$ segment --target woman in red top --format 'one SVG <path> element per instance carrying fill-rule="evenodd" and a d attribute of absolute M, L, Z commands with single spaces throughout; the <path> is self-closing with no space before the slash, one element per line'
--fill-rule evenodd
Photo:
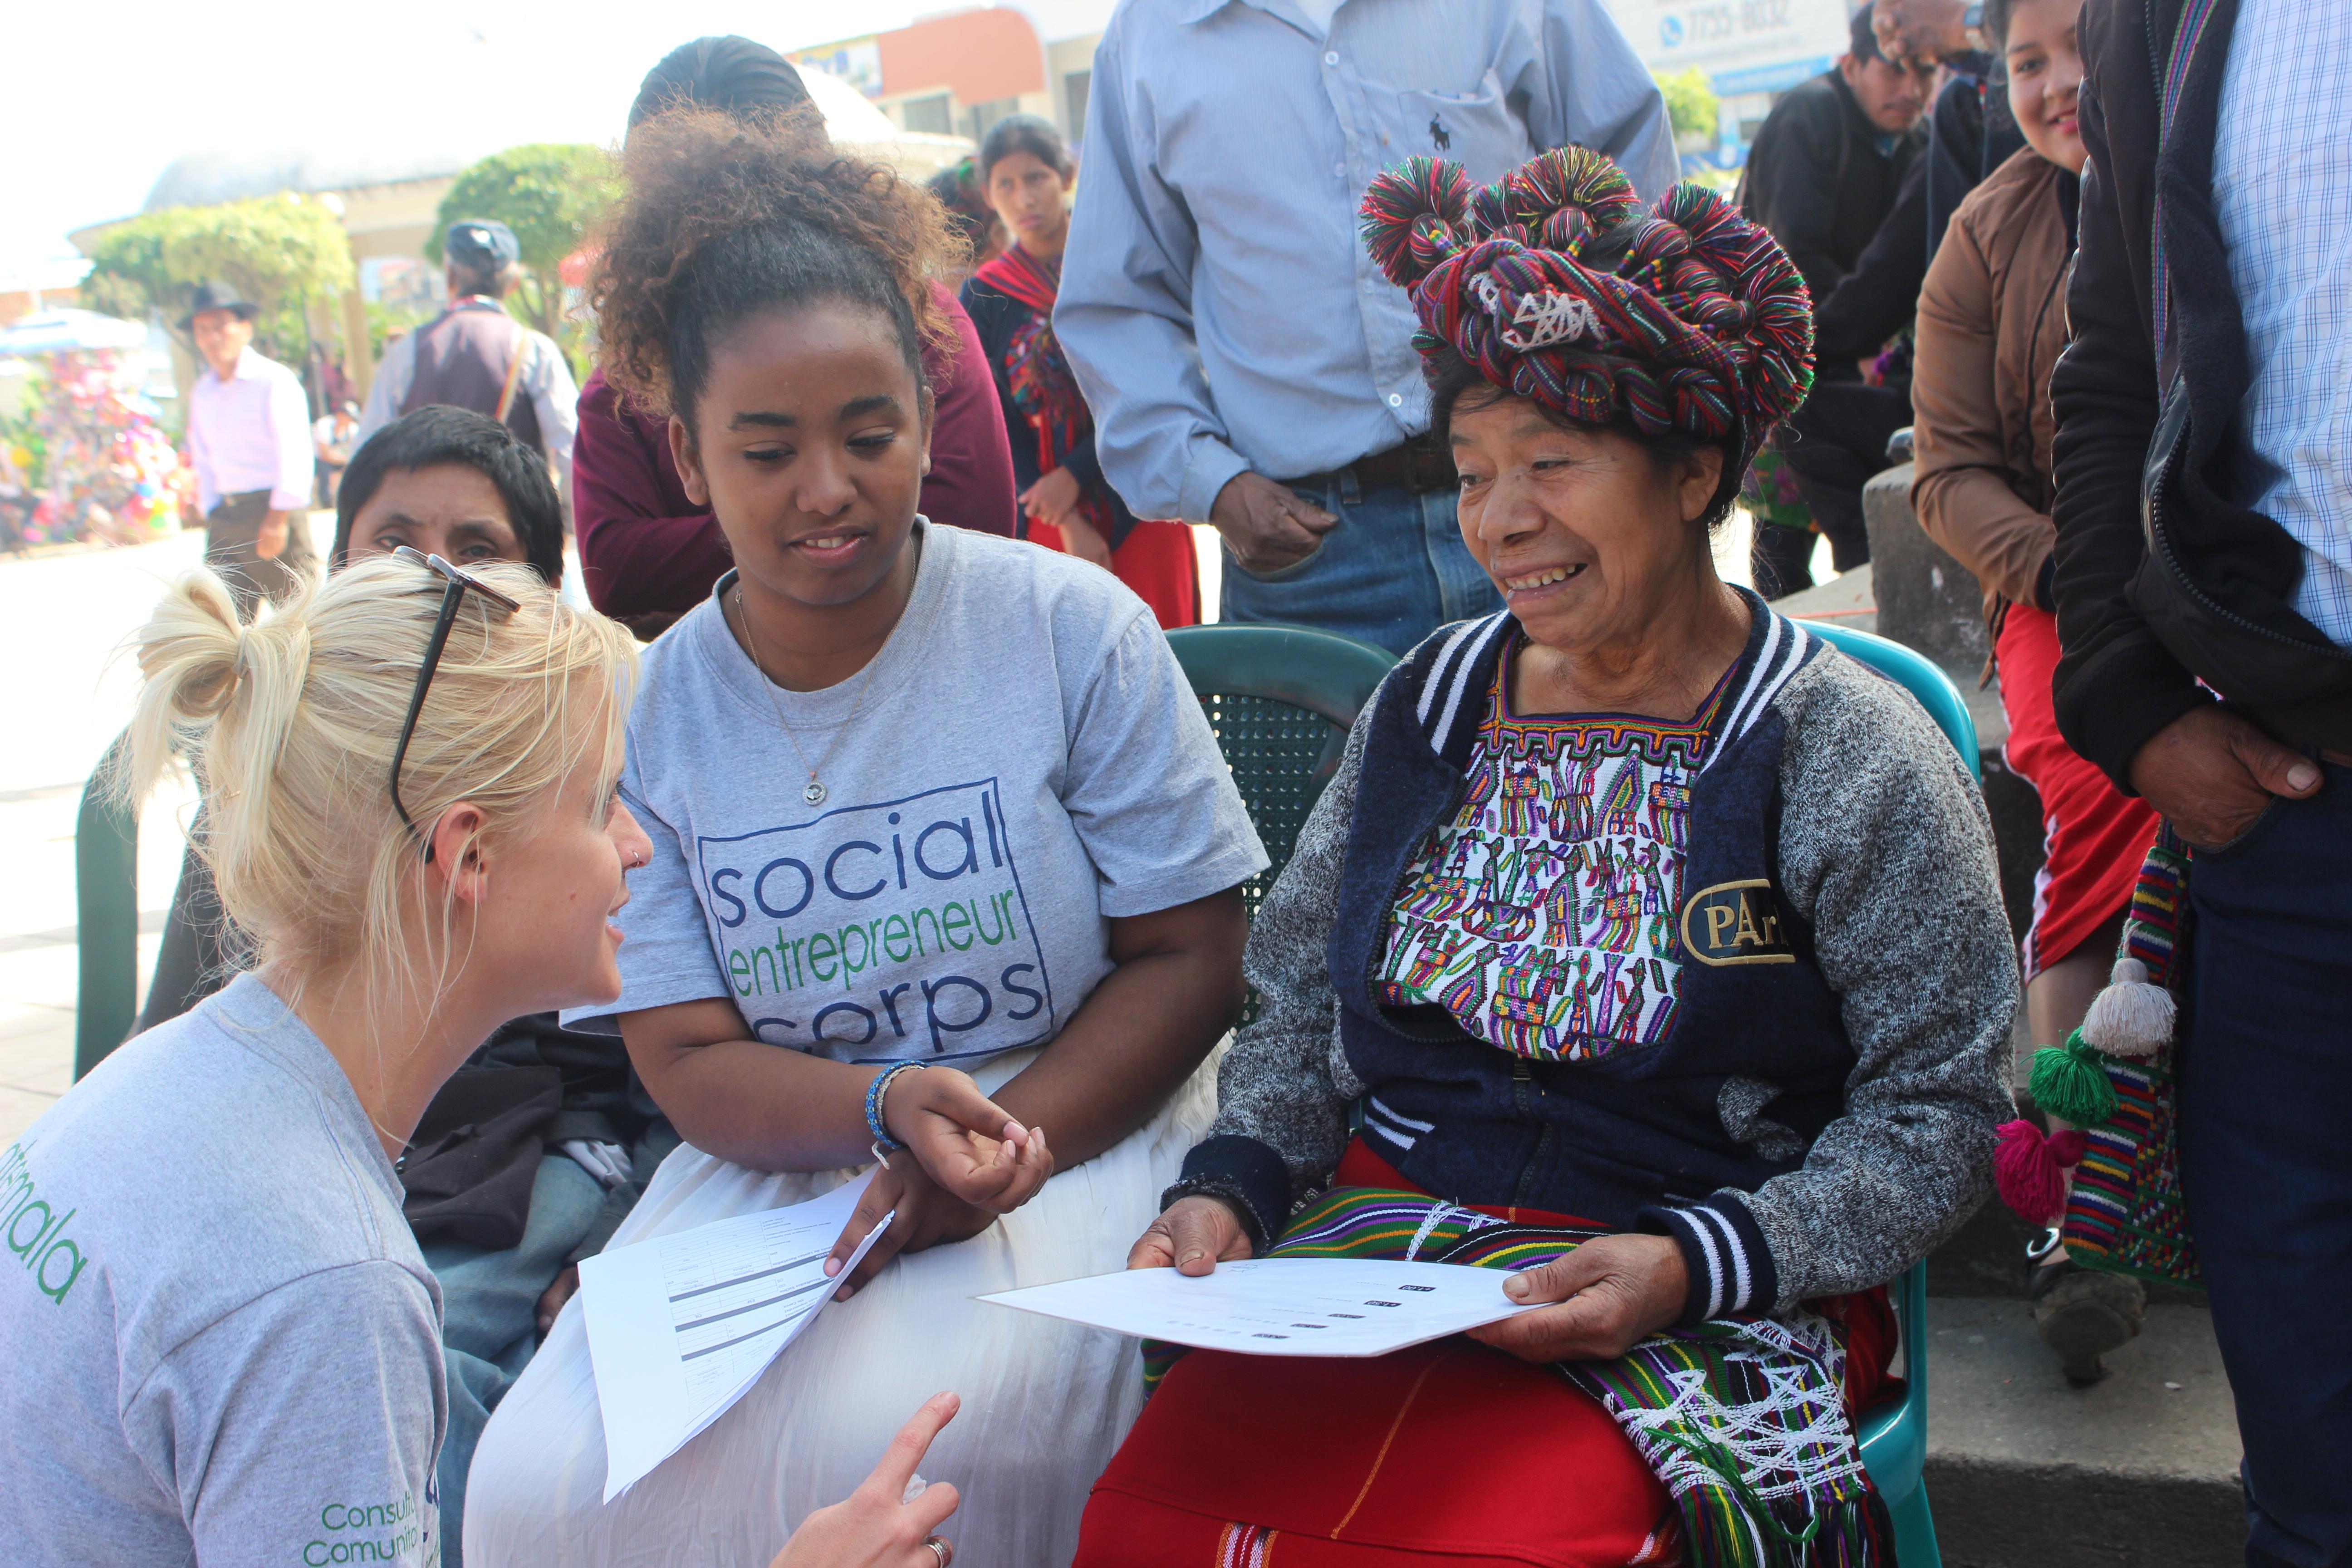
<path fill-rule="evenodd" d="M 583 576 L 592 603 L 648 640 L 708 597 L 718 578 L 734 563 L 711 512 L 688 499 L 672 453 L 667 423 L 626 407 L 599 369 L 582 389 L 573 458 L 573 507 Z M 1017 514 L 1005 426 L 972 324 L 947 289 L 934 285 L 934 304 L 954 340 L 926 342 L 922 367 L 936 397 L 930 466 L 921 489 L 920 510 L 930 520 L 1000 535 L 1013 534 Z M 629 114 L 632 128 L 666 108 L 694 104 L 750 117 L 813 109 L 793 66 L 764 46 L 736 37 L 700 38 L 670 53 L 649 73 Z"/>
<path fill-rule="evenodd" d="M 1104 479 L 1096 451 L 1092 416 L 1055 340 L 1051 320 L 1069 226 L 1069 196 L 1076 170 L 1059 132 L 1049 121 L 1018 114 L 996 122 L 984 140 L 977 165 L 981 187 L 1011 239 L 1002 252 L 980 266 L 962 289 L 962 303 L 979 336 L 1003 403 L 1003 418 L 1014 436 L 1010 456 L 1019 486 L 1024 535 L 1109 569 L 1151 606 L 1164 629 L 1200 621 L 1198 567 L 1190 529 L 1180 521 L 1138 521 Z"/>

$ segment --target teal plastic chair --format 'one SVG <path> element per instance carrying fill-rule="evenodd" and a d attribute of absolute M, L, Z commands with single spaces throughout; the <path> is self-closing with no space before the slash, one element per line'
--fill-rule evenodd
<path fill-rule="evenodd" d="M 1338 769 L 1349 727 L 1396 658 L 1383 648 L 1338 635 L 1302 628 L 1257 625 L 1213 625 L 1176 629 L 1168 640 L 1204 710 L 1244 804 L 1269 858 L 1269 866 L 1243 883 L 1245 910 L 1253 921 L 1265 893 L 1286 865 L 1304 821 Z M 1252 989 L 1236 1026 L 1255 1020 L 1260 1001 Z"/>
<path fill-rule="evenodd" d="M 1894 1289 L 1905 1356 L 1906 1391 L 1903 1400 L 1864 1417 L 1859 1442 L 1864 1464 L 1890 1511 L 1902 1568 L 1940 1568 L 1940 1557 L 1923 1476 L 1927 1425 L 1927 1348 L 1926 1333 L 1926 1272 L 1924 1263 L 1910 1269 Z M 1972 777 L 1981 779 L 1980 752 L 1975 724 L 1957 688 L 1940 668 L 1913 649 L 1876 635 L 1827 622 L 1809 621 L 1802 624 L 1845 655 L 1889 678 L 1913 695 L 1956 748 Z"/>
<path fill-rule="evenodd" d="M 85 788 L 77 817 L 76 847 L 78 978 L 75 1079 L 82 1078 L 124 1039 L 137 1018 L 137 945 L 139 919 L 136 878 L 137 818 L 109 795 L 106 784 L 121 740 L 108 750 Z"/>
<path fill-rule="evenodd" d="M 1344 637 L 1304 628 L 1255 625 L 1217 625 L 1180 628 L 1167 638 L 1205 711 L 1246 809 L 1269 857 L 1269 867 L 1243 885 L 1246 909 L 1253 919 L 1265 892 L 1286 866 L 1305 819 L 1337 771 L 1349 727 L 1396 658 L 1383 648 Z"/>

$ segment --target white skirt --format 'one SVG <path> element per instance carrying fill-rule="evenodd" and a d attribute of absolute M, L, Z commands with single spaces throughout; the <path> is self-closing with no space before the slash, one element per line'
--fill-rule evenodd
<path fill-rule="evenodd" d="M 872 1469 L 888 1440 L 929 1394 L 958 1392 L 962 1410 L 920 1466 L 923 1477 L 957 1485 L 962 1504 L 946 1526 L 961 1568 L 1053 1568 L 1072 1560 L 1087 1492 L 1137 1416 L 1142 1401 L 1138 1342 L 972 1300 L 981 1294 L 1115 1270 L 1159 1209 L 1159 1197 L 1214 1116 L 1217 1051 L 1147 1124 L 1094 1160 L 1055 1175 L 1029 1203 L 970 1240 L 898 1258 L 848 1302 L 833 1302 L 728 1413 L 609 1505 L 601 1502 L 606 1468 L 601 1419 L 580 1302 L 575 1297 L 485 1428 L 468 1474 L 462 1557 L 469 1568 L 554 1564 L 602 1568 L 730 1568 L 768 1563 L 803 1516 L 846 1496 Z M 859 1173 L 761 1173 L 684 1145 L 666 1161 L 611 1246 L 816 1197 Z M 990 1093 L 1035 1056 L 1024 1051 L 991 1063 L 974 1075 Z"/>

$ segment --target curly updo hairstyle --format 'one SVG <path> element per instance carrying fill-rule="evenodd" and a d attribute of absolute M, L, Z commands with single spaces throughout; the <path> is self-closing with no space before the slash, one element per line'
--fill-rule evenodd
<path fill-rule="evenodd" d="M 632 129 L 624 152 L 625 196 L 606 226 L 586 292 L 599 322 L 604 374 L 638 407 L 693 422 L 692 412 L 707 383 L 713 348 L 731 328 L 754 316 L 831 301 L 877 312 L 890 322 L 919 387 L 924 384 L 921 353 L 926 342 L 951 344 L 931 288 L 959 247 L 939 202 L 885 165 L 835 151 L 811 110 L 749 116 L 683 107 L 658 114 Z"/>

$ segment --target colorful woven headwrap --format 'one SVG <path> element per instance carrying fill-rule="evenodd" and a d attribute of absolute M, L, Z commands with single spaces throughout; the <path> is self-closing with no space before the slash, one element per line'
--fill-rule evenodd
<path fill-rule="evenodd" d="M 1362 241 L 1386 276 L 1409 290 L 1421 325 L 1413 342 L 1426 357 L 1450 347 L 1497 386 L 1537 401 L 1580 424 L 1607 426 L 1623 417 L 1646 435 L 1679 430 L 1712 442 L 1738 436 L 1744 465 L 1769 430 L 1801 405 L 1812 380 L 1812 319 L 1807 287 L 1778 242 L 1714 193 L 1691 182 L 1676 185 L 1645 216 L 1625 174 L 1605 155 L 1574 146 L 1542 154 L 1494 184 L 1474 191 L 1458 163 L 1416 156 L 1374 180 L 1360 206 Z"/>

